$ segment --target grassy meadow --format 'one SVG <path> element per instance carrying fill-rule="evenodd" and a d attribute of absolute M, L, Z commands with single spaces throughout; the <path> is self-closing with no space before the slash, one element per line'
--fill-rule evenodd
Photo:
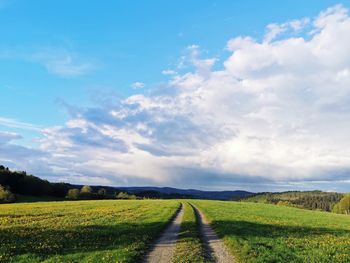
<path fill-rule="evenodd" d="M 101 200 L 94 201 L 37 202 L 33 203 L 5 204 L 0 206 L 0 262 L 135 262 L 144 254 L 178 209 L 180 204 L 180 200 Z M 199 208 L 211 222 L 214 228 L 239 262 L 350 262 L 350 216 L 267 204 L 225 201 L 182 200 L 185 210 L 173 262 L 207 262 L 198 230 L 197 220 L 191 204 Z"/>
<path fill-rule="evenodd" d="M 128 200 L 111 200 L 105 201 L 46 202 L 13 204 L 4 204 L 0 206 L 0 262 L 129 262 L 133 262 L 143 254 L 150 244 L 162 231 L 180 205 L 179 201 L 147 200 L 138 201 Z"/>
<path fill-rule="evenodd" d="M 328 262 L 350 262 L 350 217 L 346 215 L 341 215 L 324 212 L 312 211 L 295 208 L 264 204 L 237 202 L 203 201 L 199 200 L 195 200 L 191 202 L 201 210 L 211 222 L 213 227 L 228 246 L 239 262 Z"/>

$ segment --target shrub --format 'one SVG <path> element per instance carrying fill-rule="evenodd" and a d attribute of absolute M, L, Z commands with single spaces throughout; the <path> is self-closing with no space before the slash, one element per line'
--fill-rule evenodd
<path fill-rule="evenodd" d="M 0 185 L 0 203 L 10 203 L 15 201 L 15 195 L 11 193 L 11 191 Z"/>
<path fill-rule="evenodd" d="M 333 212 L 337 213 L 346 214 L 350 214 L 350 194 L 346 194 L 333 208 Z"/>
<path fill-rule="evenodd" d="M 90 186 L 86 185 L 82 187 L 80 191 L 80 193 L 84 194 L 87 193 L 91 194 L 92 192 L 92 188 Z"/>
<path fill-rule="evenodd" d="M 125 192 L 121 192 L 117 194 L 116 198 L 119 199 L 137 199 L 136 195 L 132 195 Z"/>
<path fill-rule="evenodd" d="M 102 188 L 101 187 L 98 191 L 98 196 L 101 197 L 106 197 L 106 193 L 107 195 L 106 190 L 107 189 Z"/>
<path fill-rule="evenodd" d="M 80 199 L 92 199 L 93 197 L 93 191 L 91 187 L 87 185 L 86 185 L 82 187 L 80 191 L 80 196 L 79 194 Z"/>
<path fill-rule="evenodd" d="M 67 199 L 76 200 L 80 197 L 79 196 L 80 193 L 78 189 L 69 189 L 66 197 Z"/>

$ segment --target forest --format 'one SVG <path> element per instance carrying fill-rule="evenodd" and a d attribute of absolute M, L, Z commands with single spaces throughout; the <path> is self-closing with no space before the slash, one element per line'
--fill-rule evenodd
<path fill-rule="evenodd" d="M 12 171 L 8 168 L 0 164 L 0 203 L 10 203 L 23 200 L 28 201 L 36 200 L 34 201 L 54 201 L 66 199 L 71 200 L 84 200 L 107 199 L 175 199 L 194 198 L 190 195 L 171 193 L 168 194 L 155 191 L 143 191 L 133 194 L 114 187 L 104 186 L 73 185 L 68 183 L 52 183 L 35 176 L 28 174 L 24 171 Z"/>
<path fill-rule="evenodd" d="M 253 202 L 260 203 L 267 203 L 279 205 L 284 205 L 313 210 L 332 211 L 334 207 L 344 196 L 344 194 L 335 192 L 309 191 L 287 191 L 289 192 L 269 193 L 259 193 L 247 198 L 243 198 L 241 201 Z"/>

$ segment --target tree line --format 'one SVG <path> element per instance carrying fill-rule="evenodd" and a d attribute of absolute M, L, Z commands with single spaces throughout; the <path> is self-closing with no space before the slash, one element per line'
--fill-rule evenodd
<path fill-rule="evenodd" d="M 35 176 L 27 174 L 25 171 L 12 171 L 7 167 L 0 165 L 0 203 L 10 203 L 16 201 L 16 195 L 39 196 L 50 196 L 64 198 L 71 200 L 82 200 L 105 199 L 136 199 L 141 197 L 112 188 L 108 189 L 102 188 L 96 190 L 96 187 L 92 187 L 87 185 L 82 187 L 81 189 L 77 189 L 76 186 L 66 183 L 52 183 Z"/>
<path fill-rule="evenodd" d="M 36 196 L 45 196 L 43 195 L 58 197 L 65 197 L 68 191 L 71 187 L 71 185 L 66 183 L 50 183 L 49 181 L 41 179 L 38 177 L 28 174 L 24 171 L 12 171 L 0 164 L 0 184 L 5 191 L 11 192 L 16 194 Z"/>
<path fill-rule="evenodd" d="M 271 193 L 259 193 L 249 197 L 241 199 L 241 201 L 251 202 L 266 203 L 289 206 L 307 209 L 314 210 L 319 210 L 331 212 L 342 213 L 346 214 L 349 208 L 350 210 L 350 201 L 345 201 L 350 199 L 349 195 L 345 195 L 341 193 L 332 192 L 312 191 L 287 191 L 289 192 Z"/>
<path fill-rule="evenodd" d="M 85 185 L 80 190 L 76 188 L 70 189 L 68 190 L 66 198 L 70 200 L 81 200 L 102 199 L 129 199 L 129 200 L 134 199 L 138 199 L 137 195 L 130 194 L 126 192 L 119 192 L 117 191 L 112 194 L 108 194 L 107 190 L 104 188 L 100 188 L 96 193 L 91 186 Z"/>
<path fill-rule="evenodd" d="M 83 186 L 79 186 L 66 183 L 52 183 L 35 176 L 28 174 L 24 171 L 12 171 L 7 167 L 0 165 L 0 203 L 8 203 L 15 202 L 18 195 L 42 197 L 43 196 L 57 197 L 57 198 L 73 200 L 116 199 L 167 199 L 194 198 L 190 195 L 170 194 L 165 194 L 155 191 L 144 191 L 136 193 L 135 194 L 126 192 L 113 187 Z"/>

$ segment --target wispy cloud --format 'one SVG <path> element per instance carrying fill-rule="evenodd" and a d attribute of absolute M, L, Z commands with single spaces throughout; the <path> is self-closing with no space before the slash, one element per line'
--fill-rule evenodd
<path fill-rule="evenodd" d="M 303 19 L 293 20 L 285 23 L 279 24 L 274 23 L 270 24 L 266 27 L 266 33 L 264 37 L 264 42 L 270 42 L 278 37 L 280 34 L 285 33 L 289 31 L 290 32 L 296 33 L 304 28 L 310 23 L 310 19 L 309 18 L 305 18 Z"/>
<path fill-rule="evenodd" d="M 94 71 L 98 68 L 97 64 L 87 60 L 83 58 L 74 51 L 63 47 L 54 47 L 36 48 L 36 49 L 25 47 L 12 47 L 10 48 L 2 48 L 0 51 L 0 59 L 15 60 L 21 60 L 39 64 L 45 68 L 45 70 L 51 74 L 56 75 L 62 77 L 76 77 L 88 74 Z"/>
<path fill-rule="evenodd" d="M 0 125 L 13 128 L 17 128 L 22 129 L 36 131 L 41 131 L 42 127 L 40 126 L 24 122 L 19 121 L 11 118 L 8 118 L 0 117 Z"/>
<path fill-rule="evenodd" d="M 55 49 L 49 48 L 51 49 L 45 49 L 35 53 L 31 55 L 31 61 L 37 62 L 41 64 L 45 67 L 47 71 L 53 74 L 64 77 L 72 77 L 79 76 L 87 74 L 96 69 L 96 66 L 93 64 L 85 61 L 81 59 L 74 53 L 64 49 Z"/>

